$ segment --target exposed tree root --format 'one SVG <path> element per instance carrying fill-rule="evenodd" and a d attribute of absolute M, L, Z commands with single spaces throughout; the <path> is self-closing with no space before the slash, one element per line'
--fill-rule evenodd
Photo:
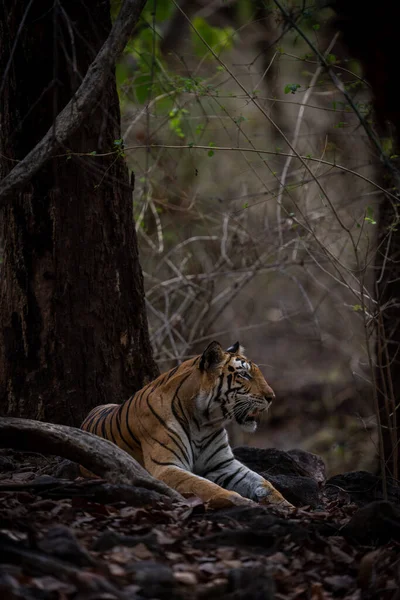
<path fill-rule="evenodd" d="M 78 463 L 98 476 L 114 484 L 128 484 L 153 490 L 174 500 L 184 501 L 183 497 L 177 492 L 164 483 L 154 478 L 132 457 L 114 444 L 93 434 L 72 427 L 41 422 L 32 420 L 15 418 L 0 418 L 0 447 L 56 455 L 63 457 Z"/>

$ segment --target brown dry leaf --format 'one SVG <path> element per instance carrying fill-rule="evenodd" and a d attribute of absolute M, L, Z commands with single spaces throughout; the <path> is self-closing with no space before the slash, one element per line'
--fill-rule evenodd
<path fill-rule="evenodd" d="M 119 564 L 110 562 L 108 565 L 108 568 L 111 574 L 118 577 L 119 576 L 123 576 L 126 574 L 125 569 L 122 568 Z"/>
<path fill-rule="evenodd" d="M 184 571 L 182 572 L 178 572 L 174 573 L 174 577 L 178 582 L 183 584 L 186 585 L 196 585 L 198 581 L 197 577 L 196 576 L 193 572 L 188 571 Z"/>
<path fill-rule="evenodd" d="M 129 506 L 125 507 L 124 507 L 119 511 L 122 518 L 131 517 L 135 519 L 137 518 L 138 514 L 143 513 L 145 514 L 143 515 L 147 515 L 147 511 L 141 508 L 137 508 Z"/>
<path fill-rule="evenodd" d="M 242 562 L 240 560 L 236 559 L 231 559 L 233 560 L 226 560 L 222 561 L 224 565 L 228 568 L 233 569 L 239 568 L 242 566 Z"/>
<path fill-rule="evenodd" d="M 380 551 L 376 550 L 368 553 L 363 556 L 361 560 L 359 565 L 359 569 L 357 579 L 358 585 L 361 590 L 365 591 L 375 584 L 376 580 L 376 562 Z"/>
<path fill-rule="evenodd" d="M 140 543 L 133 547 L 132 551 L 136 558 L 143 560 L 148 560 L 153 558 L 153 553 L 149 550 L 145 544 L 141 543 Z"/>
<path fill-rule="evenodd" d="M 324 581 L 335 591 L 349 590 L 349 589 L 354 587 L 355 583 L 354 579 L 347 575 L 334 575 L 330 576 L 324 577 Z"/>
<path fill-rule="evenodd" d="M 289 559 L 288 558 L 284 553 L 280 552 L 276 552 L 268 557 L 268 563 L 279 564 L 287 565 L 289 563 Z"/>
<path fill-rule="evenodd" d="M 178 560 L 182 560 L 182 558 L 183 558 L 181 554 L 174 552 L 166 552 L 165 555 L 167 559 L 173 561 L 175 564 Z"/>
<path fill-rule="evenodd" d="M 311 600 L 326 600 L 326 596 L 323 587 L 321 583 L 313 582 L 311 588 Z"/>
<path fill-rule="evenodd" d="M 197 566 L 190 565 L 184 562 L 180 563 L 177 563 L 172 566 L 174 572 L 180 572 L 193 571 L 197 571 Z"/>
<path fill-rule="evenodd" d="M 132 560 L 133 549 L 125 546 L 119 545 L 121 546 L 116 546 L 109 552 L 104 556 L 107 556 L 111 562 L 113 562 L 125 565 L 128 561 Z"/>
<path fill-rule="evenodd" d="M 222 560 L 230 560 L 234 558 L 235 554 L 235 550 L 227 547 L 217 548 L 216 553 L 217 557 Z"/>
<path fill-rule="evenodd" d="M 169 535 L 164 532 L 164 531 L 156 529 L 153 529 L 152 532 L 156 535 L 157 539 L 157 542 L 161 545 L 170 545 L 175 543 L 176 539 Z"/>
<path fill-rule="evenodd" d="M 294 590 L 292 595 L 290 597 L 291 600 L 295 600 L 297 599 L 306 592 L 307 592 L 307 586 L 303 585 L 298 585 L 300 586 L 296 586 L 295 590 Z"/>
<path fill-rule="evenodd" d="M 353 557 L 348 554 L 343 550 L 336 545 L 336 543 L 332 542 L 330 544 L 330 549 L 332 554 L 332 558 L 336 560 L 340 563 L 344 563 L 345 564 L 350 565 L 354 563 L 354 561 Z"/>
<path fill-rule="evenodd" d="M 203 563 L 198 566 L 199 571 L 206 574 L 213 575 L 219 572 L 220 570 L 219 563 L 213 562 L 207 562 Z"/>

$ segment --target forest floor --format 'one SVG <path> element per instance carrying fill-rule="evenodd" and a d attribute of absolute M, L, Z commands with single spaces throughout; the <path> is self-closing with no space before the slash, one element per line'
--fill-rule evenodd
<path fill-rule="evenodd" d="M 366 473 L 326 484 L 319 482 L 318 501 L 289 513 L 273 508 L 259 506 L 211 511 L 197 498 L 188 498 L 188 505 L 176 505 L 153 491 L 109 484 L 101 480 L 68 479 L 58 475 L 60 460 L 31 453 L 18 453 L 6 450 L 0 452 L 0 600 L 138 600 L 142 598 L 166 600 L 224 599 L 229 600 L 328 600 L 336 598 L 351 600 L 400 600 L 400 488 L 390 488 L 390 502 L 383 501 L 373 475 Z"/>

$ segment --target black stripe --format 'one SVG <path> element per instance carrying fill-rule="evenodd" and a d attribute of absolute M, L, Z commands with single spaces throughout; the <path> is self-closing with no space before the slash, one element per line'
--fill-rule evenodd
<path fill-rule="evenodd" d="M 242 469 L 242 464 L 235 472 L 227 477 L 219 484 L 222 487 L 226 488 L 227 485 L 240 473 Z"/>
<path fill-rule="evenodd" d="M 165 382 L 166 382 L 176 373 L 179 368 L 179 365 L 170 370 L 166 377 Z"/>
<path fill-rule="evenodd" d="M 235 486 L 236 486 L 242 481 L 246 478 L 249 473 L 247 470 L 246 470 L 243 476 L 236 482 L 235 481 Z M 244 466 L 243 464 L 242 466 Z"/>
<path fill-rule="evenodd" d="M 155 459 L 151 457 L 150 456 L 151 461 L 156 464 L 158 465 L 167 466 L 173 466 L 179 468 L 180 468 L 179 466 L 172 462 L 166 462 L 158 461 Z"/>
<path fill-rule="evenodd" d="M 133 441 L 140 447 L 140 443 L 138 439 L 134 434 L 129 424 L 129 418 L 131 411 L 133 414 L 133 409 L 132 411 L 130 410 L 131 404 L 134 398 L 134 396 L 129 399 L 127 403 L 124 403 L 124 408 L 126 405 L 126 410 L 125 423 L 127 430 Z M 122 417 L 122 412 L 121 415 Z"/>
<path fill-rule="evenodd" d="M 113 407 L 109 407 L 105 409 L 100 416 L 101 428 L 101 435 L 104 439 L 108 439 L 107 433 L 106 430 L 106 420 L 111 411 L 115 408 Z"/>
<path fill-rule="evenodd" d="M 184 459 L 188 466 L 190 465 L 190 461 L 187 459 L 185 459 L 185 453 L 187 457 L 186 451 L 184 454 L 183 458 L 183 460 L 181 456 L 179 456 L 177 452 L 165 444 L 166 443 L 161 442 L 152 436 L 150 436 L 153 441 L 154 441 L 171 453 L 174 454 L 181 463 L 182 463 Z M 178 447 L 179 451 L 180 450 L 182 449 Z"/>
<path fill-rule="evenodd" d="M 223 461 L 222 461 L 216 465 L 206 471 L 202 473 L 202 476 L 206 478 L 207 474 L 218 471 L 221 468 L 231 463 L 236 459 L 232 456 L 232 457 Z"/>
<path fill-rule="evenodd" d="M 91 428 L 93 424 L 93 422 L 96 418 L 101 407 L 95 407 L 89 414 L 81 426 L 82 430 L 84 427 L 87 431 L 91 432 Z"/>
<path fill-rule="evenodd" d="M 227 379 L 228 390 L 231 390 L 231 387 L 233 376 L 230 372 L 230 374 L 228 374 Z"/>
<path fill-rule="evenodd" d="M 220 451 L 229 447 L 229 443 L 227 442 L 225 442 L 222 444 L 213 452 L 212 457 L 214 458 Z"/>
<path fill-rule="evenodd" d="M 194 422 L 196 426 L 198 431 L 200 431 L 200 424 L 196 418 L 195 415 L 192 415 L 192 419 Z"/>
<path fill-rule="evenodd" d="M 157 418 L 160 423 L 171 435 L 171 441 L 175 443 L 178 448 L 181 452 L 187 463 L 190 464 L 190 460 L 187 452 L 185 448 L 181 445 L 181 441 L 179 438 L 177 433 L 167 425 L 167 424 L 158 414 L 153 408 L 150 403 L 148 398 L 146 401 L 149 408 L 153 415 Z M 175 454 L 172 448 L 171 451 Z M 164 447 L 168 447 L 164 445 Z"/>
<path fill-rule="evenodd" d="M 109 424 L 109 428 L 111 439 L 112 442 L 117 445 L 113 429 L 114 429 L 113 420 L 116 416 L 117 412 L 117 407 L 113 407 L 113 412 L 110 419 Z"/>
<path fill-rule="evenodd" d="M 171 405 L 171 409 L 173 414 L 182 428 L 190 444 L 191 440 L 189 424 L 189 422 L 185 414 L 179 398 L 175 395 L 172 401 Z M 182 418 L 176 410 L 175 403 L 176 400 L 179 404 L 180 409 L 182 414 Z"/>
<path fill-rule="evenodd" d="M 124 407 L 124 404 L 119 407 L 119 408 L 117 412 L 117 417 L 116 422 L 119 435 L 121 439 L 126 446 L 132 450 L 136 450 L 127 442 L 122 433 L 120 424 L 122 411 Z M 138 444 L 138 445 L 140 449 L 140 444 Z"/>
<path fill-rule="evenodd" d="M 212 402 L 218 400 L 220 395 L 224 379 L 224 374 L 222 373 L 219 377 L 220 380 L 218 386 L 216 393 L 212 395 L 209 401 L 206 409 L 205 414 L 206 419 L 209 419 L 210 415 L 210 407 Z"/>
<path fill-rule="evenodd" d="M 216 431 L 202 439 L 201 444 L 201 448 L 205 448 L 204 444 L 206 444 L 206 447 L 209 443 L 210 444 L 217 439 L 218 435 L 222 435 L 220 434 L 225 430 L 221 429 Z"/>
<path fill-rule="evenodd" d="M 214 431 L 210 434 L 204 438 L 198 443 L 196 443 L 193 439 L 192 444 L 198 449 L 200 449 L 205 450 L 207 446 L 217 439 L 218 435 L 220 435 L 225 430 L 221 429 L 217 431 Z"/>

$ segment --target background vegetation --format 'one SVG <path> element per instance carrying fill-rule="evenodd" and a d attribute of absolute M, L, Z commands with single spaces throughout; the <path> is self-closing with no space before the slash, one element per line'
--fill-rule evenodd
<path fill-rule="evenodd" d="M 117 70 L 123 117 L 123 149 L 136 176 L 134 208 L 145 280 L 152 346 L 161 371 L 196 353 L 214 337 L 227 345 L 239 338 L 249 354 L 261 367 L 278 396 L 267 428 L 258 435 L 243 439 L 238 432 L 232 432 L 236 441 L 285 448 L 298 446 L 324 455 L 330 471 L 374 467 L 377 439 L 373 400 L 374 328 L 372 291 L 378 206 L 382 196 L 380 159 L 360 118 L 373 128 L 370 88 L 363 78 L 360 65 L 348 52 L 333 26 L 334 10 L 316 8 L 314 3 L 286 3 L 297 28 L 289 28 L 276 2 L 175 3 L 149 0 L 137 36 L 132 39 Z M 384 150 L 391 154 L 391 138 L 384 138 Z M 320 64 L 321 55 L 332 72 Z"/>

